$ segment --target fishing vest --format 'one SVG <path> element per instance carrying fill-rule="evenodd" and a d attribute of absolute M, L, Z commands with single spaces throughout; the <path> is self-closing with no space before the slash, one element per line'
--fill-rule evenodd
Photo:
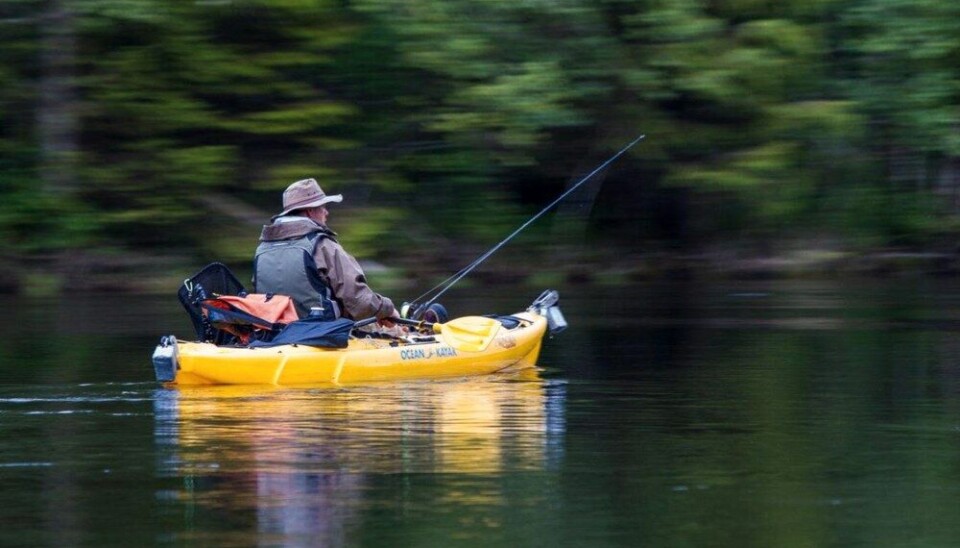
<path fill-rule="evenodd" d="M 290 296 L 294 301 L 298 315 L 302 318 L 308 316 L 312 308 L 321 307 L 324 318 L 333 320 L 341 315 L 330 288 L 320 277 L 313 256 L 316 246 L 326 235 L 318 231 L 295 239 L 268 241 L 261 241 L 255 252 L 253 272 L 254 291 L 258 293 L 270 293 Z"/>

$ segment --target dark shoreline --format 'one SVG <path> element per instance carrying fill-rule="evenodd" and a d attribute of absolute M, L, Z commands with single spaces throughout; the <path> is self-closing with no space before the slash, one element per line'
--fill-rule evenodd
<path fill-rule="evenodd" d="M 903 276 L 948 278 L 960 276 L 960 254 L 915 251 L 881 251 L 858 253 L 817 250 L 804 250 L 776 256 L 753 256 L 716 253 L 687 254 L 681 253 L 603 254 L 590 257 L 570 255 L 562 258 L 502 257 L 480 267 L 469 275 L 468 283 L 496 285 L 511 284 L 520 286 L 557 284 L 612 285 L 684 279 L 705 281 L 886 278 Z M 210 261 L 195 261 L 183 256 L 107 255 L 72 251 L 60 254 L 17 261 L 6 259 L 0 272 L 0 294 L 52 296 L 67 292 L 172 293 L 182 281 Z M 385 290 L 417 286 L 432 286 L 458 270 L 446 264 L 467 264 L 469 260 L 445 261 L 424 259 L 390 266 L 370 261 L 361 261 L 373 286 Z M 249 276 L 249 264 L 229 264 L 241 280 Z"/>

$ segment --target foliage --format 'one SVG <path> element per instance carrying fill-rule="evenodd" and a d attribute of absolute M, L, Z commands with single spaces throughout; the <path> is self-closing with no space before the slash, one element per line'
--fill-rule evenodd
<path fill-rule="evenodd" d="M 351 237 L 362 255 L 391 258 L 390 233 L 405 225 L 409 245 L 442 238 L 485 244 L 498 239 L 641 131 L 649 138 L 596 183 L 586 199 L 590 233 L 633 243 L 664 240 L 692 248 L 723 239 L 770 243 L 802 235 L 828 235 L 855 245 L 933 245 L 960 222 L 960 6 L 945 0 L 787 0 L 783 2 L 682 0 L 523 1 L 423 0 L 172 2 L 157 0 L 7 0 L 0 9 L 0 230 L 12 253 L 26 255 L 76 247 L 180 249 L 207 255 L 214 240 L 241 257 L 244 244 L 223 242 L 247 233 L 252 251 L 256 220 L 276 212 L 280 191 L 297 177 L 316 176 L 327 190 L 346 193 Z M 241 223 L 212 237 L 197 228 Z M 52 104 L 61 120 L 44 119 Z M 223 205 L 239 200 L 248 210 Z M 50 44 L 72 44 L 69 52 Z"/>

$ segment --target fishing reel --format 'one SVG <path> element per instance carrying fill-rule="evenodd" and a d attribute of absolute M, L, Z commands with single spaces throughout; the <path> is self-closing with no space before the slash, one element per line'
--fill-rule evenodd
<path fill-rule="evenodd" d="M 400 318 L 422 321 L 430 323 L 445 323 L 449 318 L 448 313 L 444 306 L 439 303 L 433 303 L 428 306 L 420 305 L 416 303 L 412 303 L 404 302 L 400 309 Z"/>

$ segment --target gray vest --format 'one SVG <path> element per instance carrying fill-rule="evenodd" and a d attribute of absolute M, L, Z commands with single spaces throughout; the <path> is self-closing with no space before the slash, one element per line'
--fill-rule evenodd
<path fill-rule="evenodd" d="M 256 250 L 254 260 L 254 292 L 259 293 L 270 293 L 290 296 L 294 300 L 298 314 L 302 318 L 307 316 L 313 307 L 323 307 L 323 314 L 329 319 L 334 319 L 340 316 L 339 308 L 333 300 L 332 292 L 320 277 L 313 256 L 314 249 L 321 239 L 327 236 L 320 232 L 314 232 L 296 239 L 269 241 L 261 241 Z"/>

